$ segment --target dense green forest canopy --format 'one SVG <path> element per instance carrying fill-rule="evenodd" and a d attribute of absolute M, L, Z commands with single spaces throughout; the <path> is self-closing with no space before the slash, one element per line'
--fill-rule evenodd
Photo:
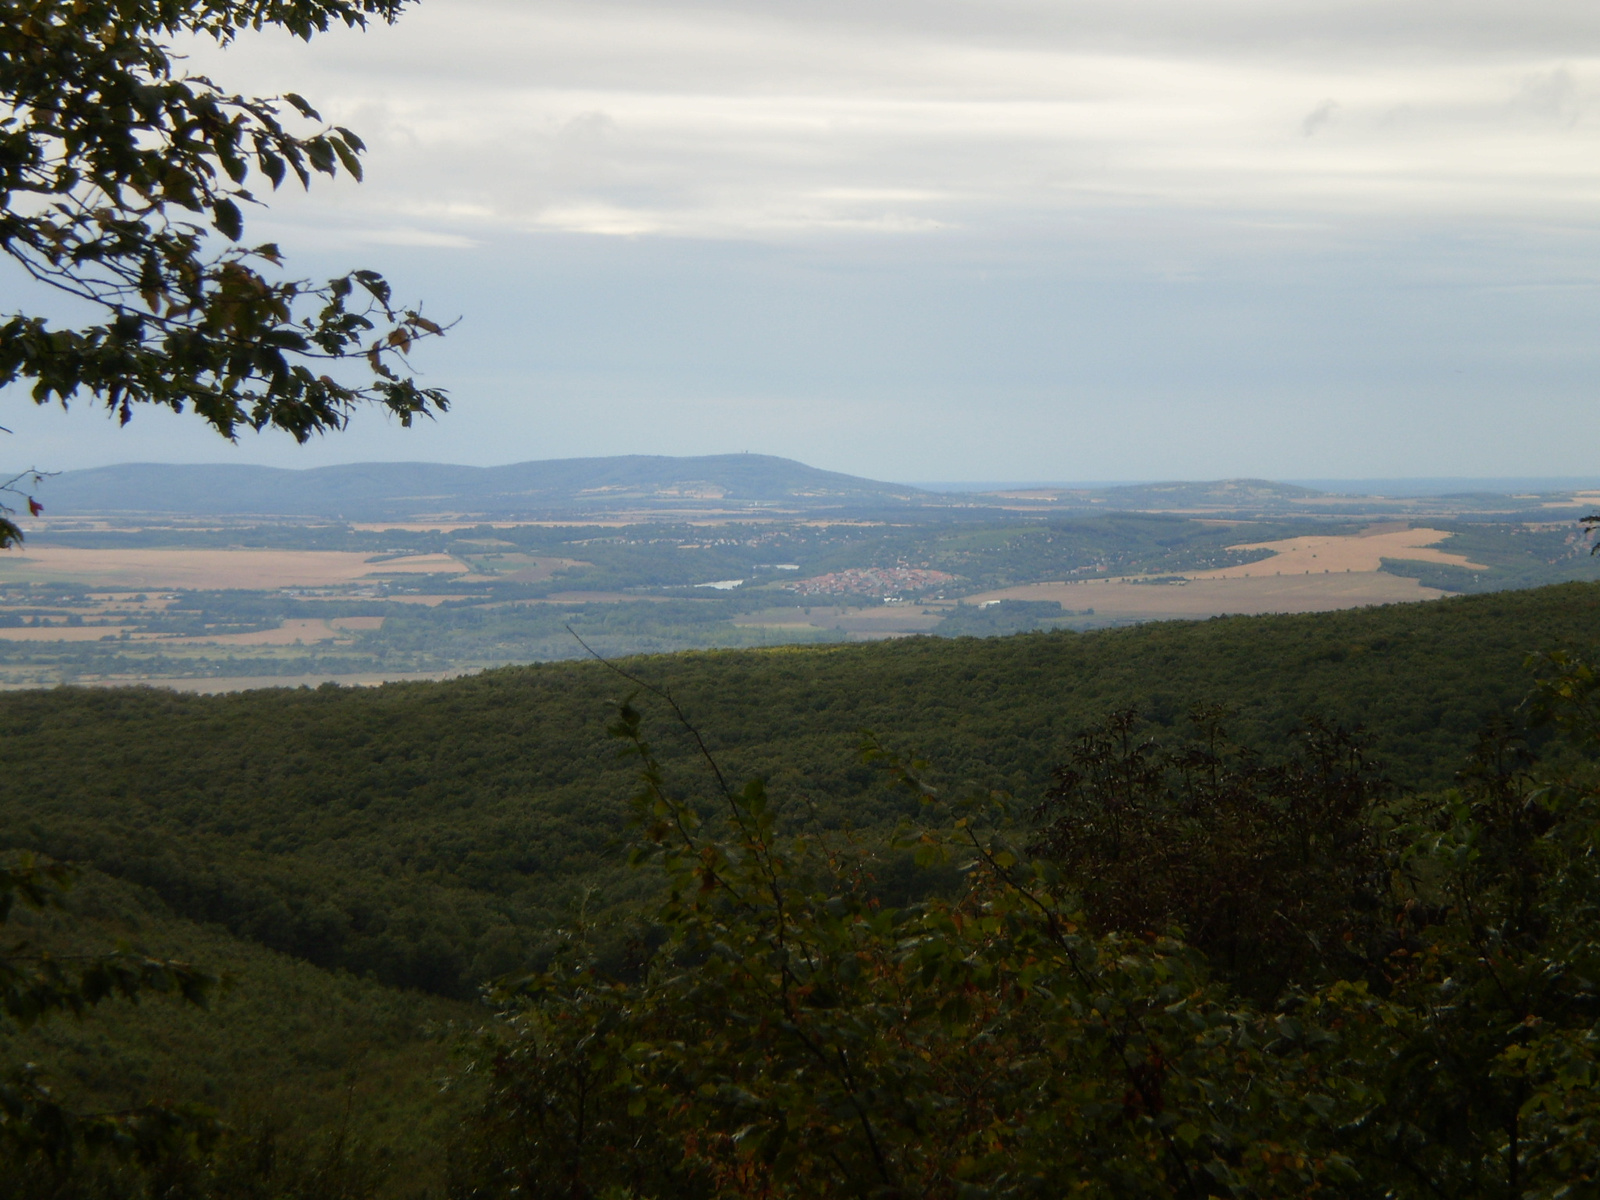
<path fill-rule="evenodd" d="M 671 888 L 655 912 L 663 940 L 620 965 L 596 961 L 582 929 L 550 968 L 499 985 L 506 1035 L 484 1049 L 491 1091 L 470 1136 L 466 1195 L 725 1197 L 1184 1197 L 1561 1198 L 1590 1194 L 1600 1176 L 1600 1051 L 1595 843 L 1600 807 L 1593 771 L 1600 678 L 1591 662 L 1560 652 L 1547 655 L 1526 724 L 1490 721 L 1454 788 L 1434 797 L 1387 792 L 1356 736 L 1313 722 L 1269 761 L 1230 740 L 1215 708 L 1196 709 L 1190 738 L 1154 746 L 1130 711 L 1115 712 L 1077 739 L 1047 806 L 1026 825 L 1003 795 L 930 787 L 919 766 L 870 746 L 868 753 L 923 809 L 897 836 L 923 863 L 960 862 L 963 884 L 903 906 L 885 903 L 873 880 L 883 853 L 816 833 L 789 835 L 761 780 L 707 786 L 711 821 L 655 756 L 638 711 L 625 704 L 612 728 L 638 759 L 636 857 Z M 1563 735 L 1579 761 L 1551 769 L 1523 739 L 1529 723 Z"/>
<path fill-rule="evenodd" d="M 151 690 L 58 689 L 0 695 L 0 827 L 7 846 L 80 861 L 152 889 L 178 912 L 325 966 L 370 973 L 381 981 L 461 997 L 538 947 L 545 931 L 599 885 L 598 903 L 629 894 L 637 882 L 615 867 L 629 775 L 603 733 L 612 704 L 633 685 L 594 662 L 510 668 L 443 684 L 267 691 L 204 698 Z M 1279 745 L 1309 716 L 1368 729 L 1392 779 L 1411 788 L 1447 786 L 1483 721 L 1518 704 L 1530 683 L 1526 657 L 1540 648 L 1591 644 L 1600 587 L 1572 586 L 1324 615 L 1164 623 L 1122 630 L 698 654 L 626 661 L 625 669 L 675 695 L 733 774 L 766 776 L 775 793 L 814 804 L 827 825 L 883 829 L 906 809 L 855 756 L 862 729 L 934 761 L 937 775 L 1039 797 L 1076 733 L 1110 709 L 1137 705 L 1157 727 L 1181 727 L 1192 704 L 1213 702 L 1233 711 L 1233 734 L 1251 746 Z M 660 753 L 681 764 L 691 747 L 667 732 Z"/>
<path fill-rule="evenodd" d="M 1307 1087 L 1347 1052 L 1360 1070 L 1435 1037 L 1473 1045 L 1471 1100 L 1444 1115 L 1468 1131 L 1448 1146 L 1415 1122 L 1440 1118 L 1433 1077 L 1384 1101 L 1405 1138 L 1361 1134 L 1374 1162 L 1405 1152 L 1467 1196 L 1504 1193 L 1504 1112 L 1491 1078 L 1505 1038 L 1437 1022 L 1434 968 L 1388 970 L 1390 947 L 1469 945 L 1473 927 L 1450 925 L 1448 838 L 1485 838 L 1521 810 L 1528 752 L 1542 751 L 1581 805 L 1580 756 L 1540 727 L 1486 770 L 1483 735 L 1529 696 L 1531 652 L 1593 647 L 1600 586 L 1574 585 L 1322 615 L 1160 623 L 1127 629 L 687 654 L 619 662 L 518 666 L 448 683 L 184 696 L 154 689 L 61 689 L 0 694 L 0 851 L 36 851 L 85 865 L 65 911 L 18 915 L 14 927 L 51 952 L 104 954 L 120 945 L 207 965 L 228 980 L 209 1014 L 160 1002 L 0 1034 L 8 1061 L 41 1061 L 65 1097 L 106 1108 L 197 1098 L 221 1113 L 229 1133 L 173 1176 L 108 1159 L 38 1168 L 15 1195 L 196 1196 L 539 1195 L 572 1172 L 656 1171 L 659 1194 L 746 1194 L 743 1127 L 786 1163 L 762 1111 L 793 1109 L 798 1147 L 826 1145 L 838 1083 L 766 1070 L 781 1044 L 748 1043 L 755 1059 L 719 1058 L 734 1044 L 673 997 L 711 987 L 729 1004 L 762 1004 L 738 975 L 701 976 L 695 940 L 708 930 L 764 956 L 763 909 L 652 909 L 673 881 L 760 867 L 715 821 L 666 875 L 623 866 L 640 804 L 696 822 L 715 816 L 717 784 L 697 746 L 654 688 L 680 704 L 728 780 L 765 780 L 737 801 L 774 847 L 803 830 L 849 852 L 824 862 L 784 848 L 818 953 L 877 965 L 829 983 L 870 1070 L 891 1081 L 906 1066 L 931 1098 L 962 1074 L 973 1036 L 1021 1049 L 1037 1029 L 1077 1038 L 1074 1009 L 1044 1008 L 929 1008 L 923 1067 L 878 1054 L 879 986 L 908 987 L 887 947 L 920 938 L 929 978 L 975 997 L 1022 962 L 983 929 L 1013 928 L 1038 961 L 1124 963 L 1104 979 L 1119 1013 L 1189 994 L 1208 1041 L 1153 1074 L 1121 1075 L 1115 1042 L 1090 1042 L 1026 1104 L 1092 1117 L 1088 1142 L 1038 1142 L 1029 1171 L 1140 1172 L 1196 1162 L 1270 1191 L 1279 1170 L 1308 1185 L 1345 1179 L 1351 1143 L 1325 1140 L 1319 1114 L 1359 1110 L 1359 1090 Z M 595 1019 L 625 1038 L 711 1039 L 695 1054 L 737 1078 L 754 1108 L 742 1127 L 715 1100 L 691 1119 L 716 1137 L 682 1160 L 677 1053 L 597 1100 L 614 1130 L 644 1119 L 630 1157 L 553 1134 L 571 1084 L 614 1051 L 583 1033 Z M 966 795 L 1011 806 L 1016 835 L 1098 885 L 1047 904 L 1085 904 L 1092 931 L 1054 942 L 1021 878 L 995 857 L 981 887 L 953 872 L 976 852 L 959 825 L 928 829 L 929 805 Z M 1547 882 L 1505 892 L 1515 861 L 1486 857 L 1466 885 L 1525 924 L 1519 955 L 1588 928 L 1560 889 L 1585 887 L 1551 843 Z M 1227 1044 L 1246 1055 L 1268 1108 L 1219 1108 L 1174 1151 L 1148 1088 L 1164 1077 L 1173 1106 L 1190 1105 Z M 937 1172 L 989 1171 L 959 1120 L 937 1146 L 884 1110 L 897 1161 Z M 1311 955 L 1268 920 L 1232 917 L 1257 889 L 1349 953 Z M 1288 1027 L 1270 1009 L 1283 986 L 1323 987 L 1336 957 L 1376 993 L 1329 992 Z M 631 692 L 657 780 L 645 788 L 606 727 Z M 1345 797 L 1303 863 L 1306 825 L 1277 819 L 1308 797 Z M 1403 866 L 1415 876 L 1403 926 L 1389 924 L 1374 878 Z M 1560 1039 L 1588 1001 L 1559 982 L 1537 1002 Z M 929 758 L 911 774 L 862 761 L 864 729 L 888 752 Z M 1163 919 L 1189 926 L 1212 964 L 1175 942 L 1137 940 Z M 1241 1137 L 1299 1147 L 1280 1162 L 1230 1159 Z M 481 1024 L 477 1074 L 450 1067 L 447 1047 Z M 1133 813 L 1126 851 L 1084 814 Z M 497 975 L 504 1026 L 471 1001 Z M 1376 1022 L 1401 1042 L 1341 1034 L 1338 1022 Z M 1548 1116 L 1540 1145 L 1569 1146 L 1567 1115 Z M 1139 709 L 1121 749 L 1106 714 Z M 574 1039 L 551 1041 L 545 1020 L 565 1011 Z M 1183 1019 L 1159 1017 L 1159 1038 L 1182 1037 Z M 878 1171 L 867 1154 L 839 1169 Z"/>

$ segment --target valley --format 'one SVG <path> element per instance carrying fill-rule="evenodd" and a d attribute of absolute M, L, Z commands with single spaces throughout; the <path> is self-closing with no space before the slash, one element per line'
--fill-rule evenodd
<path fill-rule="evenodd" d="M 984 636 L 1030 629 L 1094 629 L 1155 620 L 1319 611 L 1437 599 L 1449 595 L 1600 577 L 1577 517 L 1588 511 L 1587 493 L 1392 498 L 1336 495 L 1258 481 L 1005 493 L 928 492 L 823 472 L 759 455 L 710 459 L 595 460 L 480 470 L 424 464 L 381 464 L 307 472 L 220 472 L 221 468 L 110 468 L 47 480 L 46 507 L 22 549 L 0 556 L 0 688 L 78 683 L 164 683 L 187 690 L 439 678 L 509 664 L 603 655 L 929 636 Z"/>
<path fill-rule="evenodd" d="M 227 989 L 208 1014 L 157 1001 L 89 1022 L 0 1031 L 7 1055 L 40 1063 L 74 1104 L 133 1106 L 159 1096 L 202 1097 L 238 1132 L 228 1145 L 280 1144 L 315 1195 L 328 1162 L 365 1199 L 449 1195 L 492 1081 L 477 1070 L 505 1028 L 482 1000 L 485 981 L 558 963 L 576 938 L 603 964 L 625 964 L 658 934 L 645 918 L 661 885 L 624 865 L 633 774 L 605 731 L 631 692 L 663 769 L 693 793 L 706 779 L 696 737 L 730 777 L 761 779 L 788 816 L 869 856 L 884 896 L 943 896 L 957 877 L 922 865 L 896 841 L 917 808 L 860 759 L 863 730 L 897 753 L 928 755 L 927 785 L 1035 806 L 1096 720 L 1134 709 L 1151 737 L 1179 746 L 1219 711 L 1242 747 L 1284 747 L 1320 722 L 1358 735 L 1395 787 L 1427 796 L 1451 785 L 1485 723 L 1521 710 L 1534 648 L 1590 648 L 1600 589 L 1577 494 L 1380 503 L 1229 483 L 1119 492 L 1121 502 L 1183 507 L 1110 509 L 1108 497 L 886 494 L 866 481 L 741 500 L 738 479 L 678 478 L 655 463 L 649 488 L 608 467 L 531 511 L 437 511 L 388 494 L 351 517 L 305 514 L 50 510 L 0 562 L 0 850 L 79 863 L 83 876 L 62 910 L 20 914 L 18 932 L 69 956 L 128 944 L 226 972 Z M 696 735 L 671 720 L 665 694 L 684 710 Z"/>
<path fill-rule="evenodd" d="M 1588 441 L 1595 379 L 1593 5 L 512 4 L 482 0 L 0 0 L 0 394 L 0 845 L 0 1200 L 1600 1200 L 1600 479 Z"/>

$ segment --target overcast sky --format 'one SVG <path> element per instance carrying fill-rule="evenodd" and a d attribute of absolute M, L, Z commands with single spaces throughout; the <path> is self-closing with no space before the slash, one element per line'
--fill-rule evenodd
<path fill-rule="evenodd" d="M 308 46 L 281 35 L 248 36 L 225 53 L 199 46 L 193 62 L 225 86 L 265 95 L 294 89 L 369 141 L 368 181 L 277 195 L 249 237 L 277 239 L 305 273 L 373 265 L 457 329 L 416 363 L 457 401 L 446 419 L 406 433 L 374 417 L 305 450 L 279 438 L 247 438 L 236 451 L 188 421 L 141 414 L 121 432 L 93 413 L 33 414 L 19 393 L 3 397 L 6 461 L 57 469 L 126 460 L 251 461 L 295 466 L 378 458 L 490 463 L 580 455 L 762 451 L 873 477 L 907 480 L 1600 475 L 1600 7 L 1582 0 L 743 0 L 721 3 L 506 0 L 424 0 L 393 27 L 327 35 Z"/>

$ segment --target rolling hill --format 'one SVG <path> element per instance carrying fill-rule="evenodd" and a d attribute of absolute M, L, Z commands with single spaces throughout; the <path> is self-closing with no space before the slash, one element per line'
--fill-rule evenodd
<path fill-rule="evenodd" d="M 464 999 L 479 979 L 503 968 L 506 947 L 530 948 L 594 878 L 612 873 L 630 773 L 604 735 L 615 701 L 634 686 L 592 661 L 506 668 L 451 682 L 362 689 L 276 689 L 205 698 L 137 688 L 24 690 L 0 695 L 0 847 L 80 861 L 155 892 L 182 917 L 211 923 L 319 965 Z M 935 759 L 948 779 L 977 779 L 1036 797 L 1078 731 L 1112 709 L 1135 704 L 1162 726 L 1182 725 L 1190 704 L 1214 701 L 1235 712 L 1237 734 L 1249 744 L 1281 744 L 1306 716 L 1365 726 L 1397 783 L 1434 788 L 1449 784 L 1485 718 L 1514 708 L 1532 682 L 1525 656 L 1538 648 L 1591 648 L 1600 584 L 1571 585 L 1327 614 L 1159 623 L 1120 630 L 693 653 L 627 660 L 629 669 L 680 699 L 733 775 L 766 775 L 780 793 L 808 797 L 824 820 L 864 828 L 893 822 L 901 812 L 856 754 L 863 728 Z M 692 749 L 652 706 L 667 763 L 694 772 Z"/>
<path fill-rule="evenodd" d="M 742 454 L 692 457 L 638 456 L 537 461 L 488 468 L 432 463 L 363 463 L 297 470 L 235 464 L 126 464 L 66 472 L 46 479 L 38 493 L 49 514 L 98 513 L 229 516 L 248 515 L 310 516 L 376 520 L 445 514 L 505 518 L 563 509 L 600 509 L 634 505 L 667 508 L 742 507 L 775 504 L 801 508 L 904 504 L 936 499 L 915 488 L 826 471 L 774 456 Z"/>
<path fill-rule="evenodd" d="M 1462 514 L 1549 517 L 1552 499 L 1583 509 L 1570 491 L 1512 495 L 1506 490 L 1444 496 L 1405 486 L 1385 494 L 1328 491 L 1258 479 L 1087 486 L 974 487 L 968 492 L 943 484 L 936 491 L 823 470 L 789 459 L 756 453 L 688 457 L 630 456 L 544 460 L 489 467 L 420 462 L 373 462 L 294 470 L 241 464 L 123 464 L 66 472 L 46 478 L 37 490 L 49 517 L 116 514 L 132 517 L 264 517 L 327 518 L 357 521 L 451 517 L 496 520 L 607 512 L 712 512 L 735 517 L 747 510 L 923 513 L 938 519 L 983 519 L 1021 512 L 1039 516 L 1115 512 L 1204 513 L 1245 518 L 1380 518 Z"/>

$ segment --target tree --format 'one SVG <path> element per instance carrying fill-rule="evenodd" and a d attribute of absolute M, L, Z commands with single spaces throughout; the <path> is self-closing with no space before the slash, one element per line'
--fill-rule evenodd
<path fill-rule="evenodd" d="M 1094 935 L 1047 863 L 1027 863 L 991 825 L 996 797 L 979 794 L 904 837 L 925 863 L 953 856 L 967 869 L 961 894 L 892 910 L 872 897 L 873 850 L 788 831 L 759 779 L 733 789 L 712 762 L 711 804 L 679 797 L 642 736 L 640 714 L 626 703 L 613 730 L 642 765 L 633 810 L 642 835 L 633 860 L 662 867 L 667 897 L 652 916 L 663 941 L 628 975 L 609 973 L 574 943 L 574 957 L 498 989 L 508 1032 L 486 1046 L 487 1106 L 456 1194 L 481 1200 L 503 1197 L 830 1198 L 1117 1196 L 1256 1197 L 1329 1193 L 1357 1179 L 1335 1133 L 1340 1118 L 1361 1108 L 1342 1076 L 1323 1071 L 1342 1039 L 1325 1025 L 1364 1023 L 1373 1005 L 1360 987 L 1318 1000 L 1300 1023 L 1238 1005 L 1207 976 L 1202 959 L 1171 936 Z M 944 806 L 911 768 L 890 761 L 893 774 L 938 815 Z"/>
<path fill-rule="evenodd" d="M 419 386 L 403 369 L 413 342 L 444 331 L 416 309 L 395 307 L 388 284 L 376 271 L 355 270 L 320 285 L 285 277 L 278 247 L 244 243 L 244 209 L 260 201 L 251 189 L 258 177 L 276 190 L 292 176 L 306 187 L 315 173 L 361 177 L 362 140 L 347 128 L 327 126 L 309 102 L 296 95 L 264 99 L 229 94 L 207 78 L 187 74 L 169 42 L 182 35 L 204 35 L 225 46 L 243 30 L 277 26 L 305 40 L 337 23 L 362 28 L 370 18 L 394 21 L 407 0 L 0 0 L 0 248 L 26 276 L 86 306 L 97 318 L 73 328 L 22 311 L 0 320 L 0 387 L 27 381 L 37 405 L 89 396 L 126 423 L 143 403 L 194 414 L 230 440 L 242 429 L 278 428 L 301 441 L 343 427 L 362 404 L 377 404 L 406 424 L 448 408 L 444 391 Z M 107 1145 L 149 1161 L 212 1130 L 205 1114 L 159 1105 L 125 1113 L 75 1114 L 56 1102 L 34 1069 L 25 1065 L 0 1079 L 0 1157 L 14 1165 L 38 1157 L 59 1164 L 84 1146 Z M 104 999 L 167 991 L 202 1004 L 215 979 L 187 964 L 148 958 L 130 951 L 63 958 L 23 941 L 0 946 L 0 1020 L 25 1025 L 60 1012 L 81 1013 Z M 57 905 L 72 869 L 24 858 L 0 870 L 0 926 L 16 904 Z M 6 494 L 40 512 L 30 492 L 42 476 L 30 470 L 0 482 L 0 549 L 22 539 Z"/>
<path fill-rule="evenodd" d="M 955 894 L 892 908 L 878 902 L 872 880 L 886 858 L 870 841 L 828 837 L 771 801 L 761 780 L 732 788 L 706 752 L 712 786 L 698 795 L 664 773 L 629 702 L 613 729 L 640 764 L 634 862 L 658 867 L 663 897 L 632 961 L 609 968 L 580 931 L 547 968 L 497 987 L 505 1021 L 484 1039 L 485 1108 L 463 1155 L 455 1194 L 463 1199 L 654 1196 L 662 1200 L 1135 1196 L 1245 1200 L 1321 1195 L 1361 1200 L 1568 1200 L 1600 1194 L 1600 761 L 1600 670 L 1571 656 L 1552 655 L 1532 711 L 1568 736 L 1547 776 L 1507 721 L 1491 723 L 1455 790 L 1392 799 L 1351 737 L 1311 726 L 1302 751 L 1277 767 L 1261 767 L 1215 736 L 1215 712 L 1199 710 L 1202 741 L 1174 755 L 1157 755 L 1124 711 L 1083 736 L 1032 830 L 1016 826 L 1008 798 L 979 792 L 948 803 L 909 766 L 867 747 L 916 796 L 928 820 L 897 835 L 925 863 L 955 861 L 966 878 Z M 1332 944 L 1365 932 L 1275 886 L 1276 872 L 1331 899 L 1365 891 L 1389 933 L 1364 954 Z M 1221 952 L 1241 944 L 1290 980 L 1262 1003 L 1248 994 L 1258 972 L 1231 970 L 1191 943 L 1187 922 Z M 1246 894 L 1277 907 L 1321 962 L 1284 957 L 1279 922 L 1218 922 Z M 1240 879 L 1196 889 L 1186 854 Z M 1354 878 L 1321 859 L 1324 841 L 1359 868 Z M 1058 856 L 1029 861 L 1028 844 Z"/>
<path fill-rule="evenodd" d="M 1144 740 L 1137 711 L 1120 710 L 1080 735 L 1034 815 L 1040 825 L 1028 849 L 1056 863 L 1074 882 L 1090 920 L 1099 929 L 1134 934 L 1182 926 L 1187 941 L 1237 990 L 1269 1004 L 1287 989 L 1337 977 L 1368 978 L 1392 947 L 1393 930 L 1382 905 L 1390 884 L 1371 819 L 1385 787 L 1360 734 L 1310 721 L 1294 736 L 1294 754 L 1273 764 L 1227 737 L 1222 708 L 1201 704 L 1190 713 L 1196 737 L 1174 752 Z"/>
<path fill-rule="evenodd" d="M 225 46 L 243 30 L 277 26 L 305 40 L 337 23 L 363 28 L 370 17 L 393 22 L 408 0 L 0 0 L 0 247 L 29 277 L 97 311 L 98 319 L 73 329 L 21 311 L 0 322 L 0 385 L 32 382 L 31 398 L 40 405 L 87 395 L 126 423 L 142 403 L 193 413 L 230 440 L 242 429 L 280 428 L 299 440 L 344 427 L 357 407 L 375 403 L 405 424 L 448 408 L 447 394 L 411 379 L 404 359 L 415 341 L 443 330 L 416 309 L 395 306 L 388 283 L 373 270 L 356 270 L 321 284 L 285 277 L 277 245 L 244 243 L 244 211 L 258 199 L 259 179 L 275 190 L 292 177 L 308 187 L 314 174 L 361 176 L 362 141 L 347 128 L 326 125 L 305 98 L 262 99 L 230 94 L 205 77 L 187 74 L 168 43 L 178 35 L 204 35 Z M 10 509 L 0 504 L 0 548 L 21 538 Z"/>

